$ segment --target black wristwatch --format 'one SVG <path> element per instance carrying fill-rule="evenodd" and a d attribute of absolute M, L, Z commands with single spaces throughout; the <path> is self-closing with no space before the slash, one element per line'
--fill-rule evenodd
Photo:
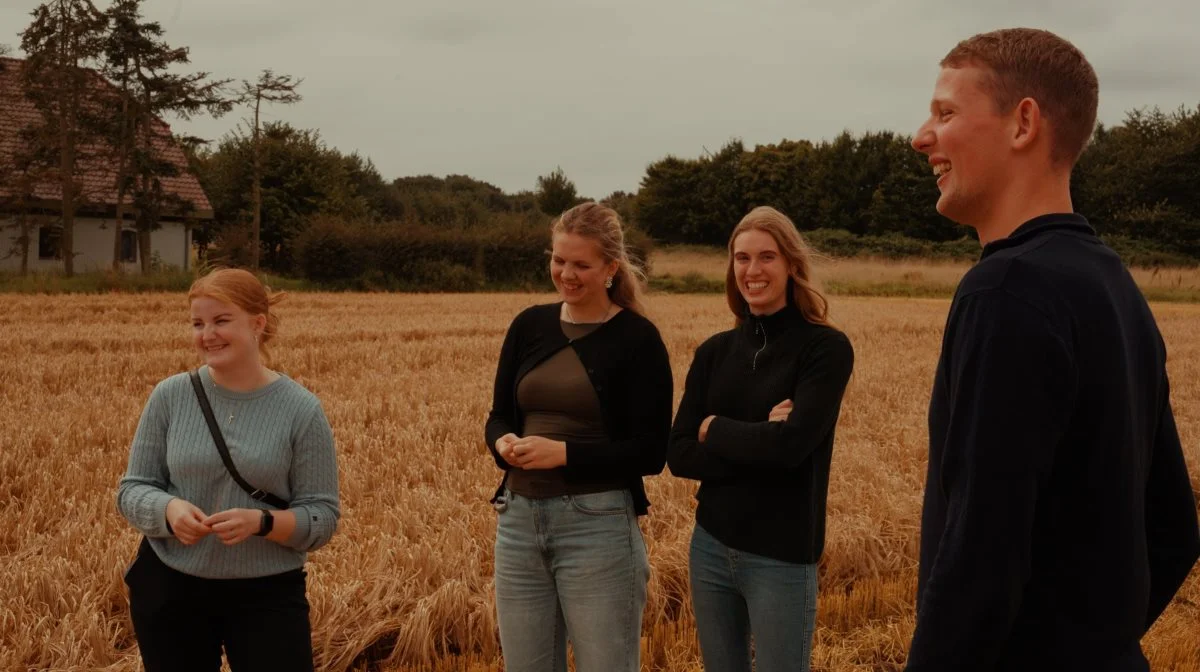
<path fill-rule="evenodd" d="M 272 514 L 269 510 L 263 509 L 259 531 L 257 532 L 255 536 L 266 536 L 272 531 L 274 519 Z"/>

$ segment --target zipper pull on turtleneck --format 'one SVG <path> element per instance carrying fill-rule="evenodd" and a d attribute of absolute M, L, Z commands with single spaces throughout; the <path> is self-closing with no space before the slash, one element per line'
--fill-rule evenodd
<path fill-rule="evenodd" d="M 757 361 L 758 357 L 765 349 L 767 347 L 768 337 L 767 331 L 764 323 L 760 319 L 756 324 L 756 334 L 761 333 L 763 337 L 763 343 L 761 348 L 755 353 L 752 365 L 752 370 L 757 371 Z"/>

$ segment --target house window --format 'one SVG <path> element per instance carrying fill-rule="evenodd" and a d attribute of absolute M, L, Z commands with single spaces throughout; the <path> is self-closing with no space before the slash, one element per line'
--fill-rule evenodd
<path fill-rule="evenodd" d="M 44 227 L 39 227 L 38 240 L 38 254 L 40 260 L 56 260 L 61 259 L 61 228 L 57 227 Z"/>
<path fill-rule="evenodd" d="M 137 263 L 138 243 L 137 232 L 133 230 L 121 230 L 121 263 Z"/>

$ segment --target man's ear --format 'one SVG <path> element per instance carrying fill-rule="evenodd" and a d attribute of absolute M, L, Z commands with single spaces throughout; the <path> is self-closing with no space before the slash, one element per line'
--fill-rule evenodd
<path fill-rule="evenodd" d="M 1035 99 L 1026 97 L 1015 106 L 1012 112 L 1012 127 L 1011 146 L 1016 150 L 1025 150 L 1037 142 L 1044 132 L 1045 119 L 1041 113 L 1040 106 Z"/>

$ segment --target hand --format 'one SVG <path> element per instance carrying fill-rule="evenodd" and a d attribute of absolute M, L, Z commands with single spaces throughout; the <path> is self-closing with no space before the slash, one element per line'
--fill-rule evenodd
<path fill-rule="evenodd" d="M 502 459 L 511 466 L 518 467 L 515 458 L 512 453 L 512 447 L 514 442 L 521 438 L 512 433 L 508 433 L 496 440 L 495 449 Z"/>
<path fill-rule="evenodd" d="M 549 469 L 566 465 L 566 444 L 560 441 L 556 441 L 537 436 L 530 436 L 516 440 L 510 445 L 515 462 L 509 462 L 525 469 Z"/>
<path fill-rule="evenodd" d="M 206 514 L 196 506 L 180 498 L 171 499 L 166 508 L 166 519 L 175 537 L 182 543 L 186 545 L 191 545 L 197 542 L 212 531 L 205 522 Z"/>
<path fill-rule="evenodd" d="M 703 443 L 706 439 L 709 427 L 716 416 L 710 415 L 704 419 L 700 426 L 698 434 L 698 440 Z"/>
<path fill-rule="evenodd" d="M 786 399 L 771 409 L 768 420 L 772 422 L 784 422 L 789 418 L 790 414 L 794 407 L 793 403 L 790 399 Z"/>
<path fill-rule="evenodd" d="M 252 509 L 236 508 L 220 512 L 209 517 L 204 521 L 221 540 L 225 545 L 230 546 L 237 544 L 257 533 L 261 527 L 263 513 L 261 509 Z"/>

